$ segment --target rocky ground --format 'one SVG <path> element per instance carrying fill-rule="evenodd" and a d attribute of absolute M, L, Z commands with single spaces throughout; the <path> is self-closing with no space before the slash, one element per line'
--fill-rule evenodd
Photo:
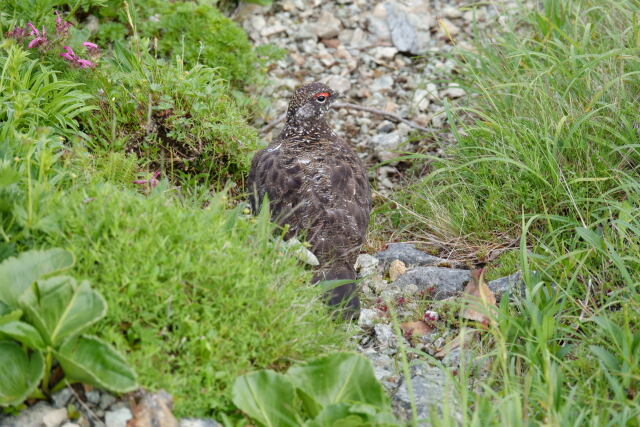
<path fill-rule="evenodd" d="M 273 101 L 265 119 L 269 123 L 281 116 L 294 89 L 305 82 L 322 81 L 344 94 L 344 101 L 377 110 L 392 113 L 431 131 L 421 132 L 407 124 L 371 112 L 340 108 L 330 118 L 338 134 L 347 139 L 371 168 L 372 186 L 384 195 L 402 184 L 402 173 L 406 166 L 399 157 L 407 153 L 420 152 L 440 153 L 453 139 L 447 123 L 445 104 L 458 105 L 465 102 L 467 94 L 456 82 L 459 70 L 454 59 L 458 49 L 472 50 L 470 41 L 474 34 L 489 27 L 499 30 L 517 6 L 515 1 L 476 2 L 465 0 L 337 0 L 282 0 L 267 8 L 246 4 L 237 10 L 234 17 L 245 28 L 255 45 L 271 43 L 285 49 L 289 54 L 269 71 L 274 82 L 262 94 Z M 449 412 L 453 419 L 458 417 L 457 408 L 451 397 L 449 376 L 456 375 L 460 362 L 461 349 L 451 345 L 460 331 L 450 326 L 459 324 L 461 295 L 470 278 L 470 270 L 449 260 L 433 257 L 408 244 L 388 244 L 387 249 L 374 255 L 361 254 L 356 265 L 363 285 L 363 307 L 354 339 L 360 351 L 371 360 L 378 378 L 388 390 L 398 417 L 407 420 L 411 418 L 411 393 L 415 400 L 418 418 L 427 419 L 432 408 Z M 518 274 L 488 283 L 498 300 L 507 292 L 517 294 L 521 282 Z M 263 134 L 267 142 L 277 134 L 280 127 L 276 126 Z M 408 377 L 402 370 L 402 352 L 410 362 Z M 467 357 L 472 358 L 470 350 L 464 349 Z"/>
<path fill-rule="evenodd" d="M 435 408 L 442 412 L 444 402 L 448 403 L 452 417 L 457 418 L 456 407 L 451 396 L 451 382 L 447 382 L 447 375 L 457 375 L 462 351 L 469 358 L 468 363 L 475 364 L 471 349 L 452 345 L 459 333 L 459 329 L 450 327 L 460 323 L 457 319 L 460 312 L 463 291 L 472 276 L 470 270 L 455 265 L 449 260 L 432 256 L 416 249 L 411 243 L 390 243 L 385 250 L 373 255 L 361 254 L 356 264 L 363 291 L 363 307 L 358 321 L 359 331 L 353 338 L 357 341 L 359 351 L 370 359 L 374 367 L 376 376 L 389 392 L 397 415 L 404 420 L 411 420 L 411 399 L 406 375 L 402 369 L 402 352 L 409 363 L 409 375 L 413 391 L 418 419 L 429 418 L 430 411 Z M 489 282 L 488 286 L 498 300 L 508 295 L 515 298 L 522 292 L 520 273 Z"/>
<path fill-rule="evenodd" d="M 516 5 L 515 1 L 478 2 L 470 0 L 335 0 L 280 0 L 267 7 L 242 3 L 233 16 L 246 30 L 256 45 L 271 43 L 287 50 L 287 56 L 275 64 L 268 74 L 274 80 L 260 94 L 273 102 L 259 126 L 273 121 L 285 111 L 289 97 L 299 84 L 322 80 L 345 95 L 343 101 L 394 114 L 433 131 L 426 133 L 418 132 L 409 125 L 375 113 L 342 108 L 333 114 L 332 120 L 338 134 L 349 140 L 369 166 L 374 166 L 370 177 L 376 190 L 385 194 L 399 185 L 404 165 L 397 159 L 406 152 L 429 151 L 438 154 L 453 138 L 446 125 L 445 102 L 456 104 L 465 100 L 466 91 L 455 83 L 458 70 L 453 58 L 457 49 L 469 49 L 474 32 L 490 26 L 500 27 Z M 408 244 L 388 244 L 387 249 L 374 255 L 362 254 L 356 264 L 363 286 L 363 306 L 354 339 L 360 351 L 371 360 L 377 376 L 389 392 L 396 412 L 401 418 L 410 419 L 412 393 L 419 418 L 428 418 L 432 408 L 457 414 L 447 381 L 447 375 L 455 375 L 460 361 L 460 348 L 446 348 L 459 331 L 448 327 L 447 318 L 457 316 L 461 294 L 470 277 L 470 271 L 454 262 L 429 255 Z M 170 413 L 171 397 L 163 393 L 133 395 L 118 399 L 106 393 L 76 386 L 56 392 L 51 402 L 40 402 L 14 417 L 0 416 L 0 427 L 74 427 L 78 426 L 135 427 L 154 425 L 161 427 L 210 427 L 218 425 L 214 420 L 177 419 Z M 498 299 L 507 292 L 518 294 L 520 277 L 515 275 L 488 283 Z M 409 361 L 410 388 L 402 369 L 402 353 Z M 267 142 L 276 135 L 280 126 L 275 126 L 263 135 Z"/>
<path fill-rule="evenodd" d="M 471 49 L 470 40 L 474 33 L 490 26 L 497 27 L 516 6 L 516 1 L 477 2 L 469 0 L 393 0 L 386 1 L 350 0 L 325 1 L 318 0 L 284 0 L 274 2 L 269 8 L 244 3 L 233 16 L 245 29 L 255 45 L 273 44 L 287 50 L 287 55 L 268 72 L 273 81 L 261 94 L 273 102 L 265 117 L 267 122 L 276 118 L 285 111 L 291 92 L 300 84 L 321 80 L 345 95 L 343 101 L 392 113 L 433 131 L 429 133 L 420 133 L 405 123 L 398 123 L 376 114 L 340 108 L 331 118 L 339 135 L 349 140 L 369 165 L 384 164 L 371 172 L 371 178 L 379 192 L 385 193 L 397 186 L 405 165 L 395 159 L 408 152 L 416 151 L 438 153 L 453 138 L 448 129 L 444 102 L 456 104 L 464 100 L 466 93 L 456 82 L 457 66 L 453 58 L 458 49 Z M 268 142 L 280 130 L 277 126 L 263 136 Z"/>

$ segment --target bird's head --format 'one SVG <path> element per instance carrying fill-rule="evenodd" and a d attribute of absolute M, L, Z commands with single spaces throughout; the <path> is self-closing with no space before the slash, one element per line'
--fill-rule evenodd
<path fill-rule="evenodd" d="M 298 87 L 295 91 L 290 101 L 287 113 L 287 121 L 301 123 L 318 121 L 323 118 L 332 105 L 339 96 L 338 93 L 323 83 L 315 82 Z"/>

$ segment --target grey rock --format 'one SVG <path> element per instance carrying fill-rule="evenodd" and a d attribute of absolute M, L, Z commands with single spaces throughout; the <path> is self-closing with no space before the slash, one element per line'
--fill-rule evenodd
<path fill-rule="evenodd" d="M 51 396 L 53 403 L 53 407 L 60 408 L 65 407 L 73 395 L 73 391 L 67 387 L 60 390 Z"/>
<path fill-rule="evenodd" d="M 443 97 L 447 97 L 453 99 L 462 97 L 466 95 L 466 94 L 465 90 L 460 87 L 459 85 L 455 83 L 451 83 L 448 88 L 441 92 L 440 96 Z"/>
<path fill-rule="evenodd" d="M 376 269 L 379 263 L 379 259 L 375 257 L 368 254 L 360 254 L 356 260 L 354 267 L 356 271 L 358 271 L 361 277 L 365 277 L 371 275 L 376 272 Z"/>
<path fill-rule="evenodd" d="M 123 407 L 116 410 L 109 411 L 105 413 L 105 423 L 106 427 L 126 427 L 128 420 L 132 418 L 132 414 L 129 408 Z"/>
<path fill-rule="evenodd" d="M 44 427 L 60 427 L 63 423 L 67 421 L 67 412 L 66 408 L 60 408 L 49 411 L 46 415 L 43 416 L 42 422 Z"/>
<path fill-rule="evenodd" d="M 344 76 L 333 76 L 328 79 L 327 84 L 328 85 L 335 90 L 343 94 L 348 92 L 351 88 L 351 82 L 349 78 Z"/>
<path fill-rule="evenodd" d="M 410 284 L 414 284 L 421 290 L 433 290 L 433 297 L 439 300 L 448 298 L 456 295 L 462 292 L 465 284 L 470 280 L 470 271 L 468 270 L 438 267 L 416 267 L 409 270 L 390 285 L 392 287 L 401 289 Z"/>
<path fill-rule="evenodd" d="M 379 60 L 386 60 L 393 59 L 396 54 L 398 53 L 398 49 L 394 47 L 376 47 L 372 49 L 371 48 L 370 52 L 373 57 Z"/>
<path fill-rule="evenodd" d="M 415 248 L 414 244 L 404 243 L 389 243 L 384 251 L 379 252 L 375 254 L 375 257 L 380 260 L 381 264 L 385 268 L 393 261 L 397 259 L 405 263 L 406 267 L 431 266 L 446 264 L 449 262 L 445 259 L 430 255 Z"/>
<path fill-rule="evenodd" d="M 446 400 L 449 408 L 456 408 L 454 397 L 451 392 L 452 386 L 447 387 L 446 374 L 439 368 L 430 366 L 424 362 L 414 362 L 411 367 L 411 381 L 418 419 L 421 420 L 418 425 L 423 426 L 431 425 L 428 422 L 431 416 L 431 411 L 435 409 L 442 413 L 443 408 L 443 404 Z M 401 416 L 406 419 L 411 419 L 411 400 L 406 382 L 404 380 L 397 392 L 392 398 L 392 403 L 394 407 Z"/>
<path fill-rule="evenodd" d="M 363 355 L 367 357 L 371 362 L 376 379 L 383 385 L 389 394 L 394 394 L 396 391 L 400 383 L 400 373 L 394 369 L 395 364 L 393 359 L 388 355 L 378 352 L 371 348 L 370 348 L 363 351 Z"/>
<path fill-rule="evenodd" d="M 106 410 L 107 409 L 116 402 L 116 398 L 113 396 L 107 393 L 103 393 L 100 400 L 99 406 L 102 410 Z"/>
<path fill-rule="evenodd" d="M 412 102 L 415 108 L 419 111 L 427 111 L 430 103 L 429 92 L 424 89 L 419 89 L 415 91 Z"/>
<path fill-rule="evenodd" d="M 41 427 L 46 425 L 48 427 L 53 426 L 57 427 L 67 420 L 66 409 L 62 408 L 55 408 L 45 402 L 38 402 L 38 403 L 24 410 L 17 415 L 3 419 L 0 418 L 0 426 L 5 427 Z M 64 414 L 64 418 L 60 420 L 57 424 L 54 424 L 62 414 Z M 50 423 L 52 424 L 45 424 L 45 421 Z"/>
<path fill-rule="evenodd" d="M 400 134 L 396 132 L 377 134 L 372 137 L 371 141 L 375 148 L 379 151 L 389 151 L 397 149 L 402 141 Z"/>
<path fill-rule="evenodd" d="M 80 427 L 79 424 L 71 422 L 67 422 L 65 423 L 60 427 Z"/>
<path fill-rule="evenodd" d="M 212 419 L 202 419 L 186 418 L 179 420 L 179 427 L 221 427 L 223 425 Z"/>
<path fill-rule="evenodd" d="M 342 28 L 341 21 L 330 13 L 325 11 L 321 15 L 318 20 L 313 26 L 313 30 L 317 37 L 322 39 L 329 38 L 333 38 L 338 36 Z"/>
<path fill-rule="evenodd" d="M 387 2 L 385 6 L 387 13 L 387 23 L 389 27 L 392 42 L 397 49 L 402 52 L 410 52 L 414 51 L 417 37 L 416 30 L 410 22 L 407 14 L 403 11 L 393 2 Z"/>
<path fill-rule="evenodd" d="M 491 281 L 487 283 L 487 284 L 490 289 L 499 300 L 504 294 L 509 293 L 513 297 L 523 296 L 525 293 L 525 285 L 523 281 L 521 272 L 519 271 L 511 275 Z"/>
<path fill-rule="evenodd" d="M 374 326 L 374 328 L 376 339 L 380 347 L 383 349 L 395 348 L 397 344 L 397 340 L 392 328 L 390 325 L 386 324 L 379 323 Z"/>
<path fill-rule="evenodd" d="M 395 127 L 393 123 L 387 120 L 383 120 L 376 128 L 379 134 L 380 133 L 387 133 L 391 132 L 394 128 Z"/>
<path fill-rule="evenodd" d="M 92 390 L 85 393 L 86 398 L 90 403 L 94 404 L 98 404 L 100 401 L 101 397 L 101 393 L 97 390 Z"/>
<path fill-rule="evenodd" d="M 374 35 L 379 43 L 388 42 L 391 40 L 391 34 L 389 26 L 386 19 L 388 14 L 386 4 L 380 2 L 367 17 L 367 28 L 372 35 Z"/>
<path fill-rule="evenodd" d="M 364 308 L 366 309 L 361 309 L 359 318 L 358 319 L 358 325 L 363 329 L 373 329 L 375 322 L 378 318 L 378 313 L 376 309 L 370 309 Z"/>
<path fill-rule="evenodd" d="M 384 74 L 379 77 L 372 82 L 369 88 L 372 92 L 380 92 L 387 91 L 392 88 L 394 81 L 392 75 Z"/>

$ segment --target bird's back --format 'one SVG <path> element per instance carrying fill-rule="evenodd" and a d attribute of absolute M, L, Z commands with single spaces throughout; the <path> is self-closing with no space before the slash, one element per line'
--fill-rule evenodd
<path fill-rule="evenodd" d="M 334 135 L 310 142 L 307 138 L 277 138 L 270 146 L 255 155 L 248 181 L 253 210 L 258 209 L 264 195 L 268 196 L 273 220 L 281 225 L 289 224 L 289 235 L 304 235 L 322 264 L 330 263 L 341 260 L 352 265 L 365 238 L 371 207 L 371 193 L 364 166 L 353 150 L 338 138 Z"/>

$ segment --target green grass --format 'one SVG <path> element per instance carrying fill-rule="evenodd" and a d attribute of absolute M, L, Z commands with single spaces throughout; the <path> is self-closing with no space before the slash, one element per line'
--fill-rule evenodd
<path fill-rule="evenodd" d="M 399 226 L 420 238 L 447 241 L 463 237 L 471 248 L 521 237 L 520 249 L 507 255 L 504 264 L 524 271 L 528 297 L 519 303 L 501 304 L 496 325 L 484 338 L 494 348 L 483 356 L 491 365 L 482 376 L 470 369 L 459 374 L 459 395 L 466 425 L 640 425 L 640 333 L 640 298 L 637 291 L 640 284 L 640 154 L 637 99 L 640 65 L 640 3 L 630 0 L 547 0 L 534 11 L 521 11 L 511 32 L 503 32 L 493 41 L 487 37 L 478 37 L 477 52 L 461 56 L 463 85 L 478 96 L 461 110 L 449 112 L 456 125 L 456 142 L 442 159 L 429 159 L 431 173 L 397 196 L 397 200 L 417 214 L 400 217 Z M 498 258 L 497 268 L 504 270 Z"/>
<path fill-rule="evenodd" d="M 229 87 L 214 70 L 200 66 L 184 67 L 181 62 L 165 62 L 147 53 L 145 41 L 134 38 L 105 51 L 96 70 L 70 69 L 53 51 L 26 50 L 12 39 L 0 43 L 0 235 L 0 261 L 27 249 L 60 246 L 73 252 L 77 260 L 73 275 L 87 280 L 106 297 L 109 307 L 107 318 L 92 331 L 124 352 L 146 388 L 167 390 L 174 396 L 176 416 L 207 416 L 233 412 L 229 386 L 237 375 L 261 368 L 285 369 L 291 363 L 346 346 L 344 326 L 335 321 L 310 281 L 311 273 L 274 243 L 275 230 L 267 213 L 257 218 L 247 217 L 233 196 L 233 182 L 229 191 L 213 192 L 234 179 L 241 182 L 250 152 L 255 146 L 255 131 L 245 124 L 243 111 L 236 103 Z M 159 146 L 172 138 L 173 148 L 200 147 L 198 163 L 192 160 L 181 171 L 164 163 Z M 148 169 L 165 171 L 157 188 L 134 185 L 132 179 L 149 177 Z M 157 127 L 140 137 L 140 129 L 147 125 L 150 113 Z M 129 154 L 134 140 L 139 156 Z M 71 38 L 85 37 L 82 27 Z M 158 140 L 159 126 L 165 139 Z"/>
<path fill-rule="evenodd" d="M 96 332 L 127 353 L 143 384 L 154 389 L 164 388 L 175 396 L 177 415 L 201 416 L 229 409 L 229 386 L 237 375 L 258 368 L 283 368 L 292 362 L 344 346 L 345 338 L 340 326 L 332 320 L 316 289 L 308 285 L 310 275 L 291 257 L 281 252 L 272 242 L 273 228 L 265 215 L 256 219 L 245 217 L 241 208 L 225 209 L 225 195 L 179 202 L 164 183 L 146 197 L 131 191 L 120 191 L 110 185 L 100 184 L 74 188 L 49 205 L 63 220 L 64 232 L 51 234 L 43 241 L 48 246 L 70 248 L 78 259 L 74 274 L 89 279 L 94 287 L 102 292 L 109 303 L 108 315 Z"/>

